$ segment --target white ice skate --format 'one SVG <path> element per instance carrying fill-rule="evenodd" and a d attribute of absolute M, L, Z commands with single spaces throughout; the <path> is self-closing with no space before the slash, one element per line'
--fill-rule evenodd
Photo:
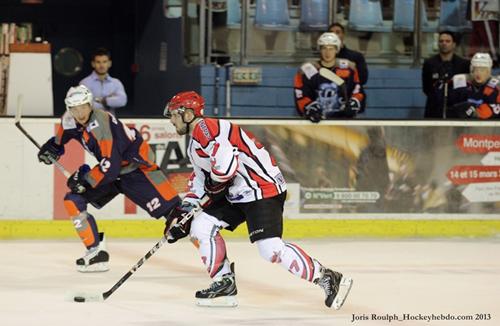
<path fill-rule="evenodd" d="M 85 256 L 76 260 L 77 270 L 84 273 L 91 272 L 104 272 L 109 270 L 109 255 L 106 249 L 106 241 L 104 233 L 99 233 L 100 241 L 98 246 L 89 249 L 85 255 Z"/>

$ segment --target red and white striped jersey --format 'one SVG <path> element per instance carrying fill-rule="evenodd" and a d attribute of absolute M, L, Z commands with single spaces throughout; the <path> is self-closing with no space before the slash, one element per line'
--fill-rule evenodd
<path fill-rule="evenodd" d="M 266 198 L 270 198 L 282 193 L 286 190 L 286 182 L 275 160 L 265 148 L 257 141 L 252 140 L 245 131 L 235 124 L 228 121 L 208 118 L 202 118 L 194 128 L 188 148 L 188 155 L 194 169 L 190 182 L 190 191 L 184 200 L 193 201 L 203 196 L 205 178 L 209 176 L 217 182 L 225 182 L 234 178 L 230 187 L 227 198 L 230 202 L 237 203 L 249 202 Z"/>

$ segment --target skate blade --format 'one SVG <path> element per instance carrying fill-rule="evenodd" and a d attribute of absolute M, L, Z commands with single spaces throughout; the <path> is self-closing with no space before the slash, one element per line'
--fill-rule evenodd
<path fill-rule="evenodd" d="M 86 266 L 87 265 L 77 265 L 77 271 L 83 273 L 103 272 L 105 272 L 109 270 L 109 266 L 107 262 L 101 262 L 103 263 L 98 263 Z"/>
<path fill-rule="evenodd" d="M 238 306 L 238 302 L 236 298 L 236 296 L 220 296 L 222 297 L 204 299 L 196 298 L 196 303 L 198 306 L 205 307 L 236 307 Z"/>
<path fill-rule="evenodd" d="M 335 310 L 339 310 L 341 308 L 345 301 L 350 291 L 353 284 L 353 282 L 352 278 L 343 276 L 340 283 L 339 287 L 339 291 L 333 302 L 332 306 Z"/>

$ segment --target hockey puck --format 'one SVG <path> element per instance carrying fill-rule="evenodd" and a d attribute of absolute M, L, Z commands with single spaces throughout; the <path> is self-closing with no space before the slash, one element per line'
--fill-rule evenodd
<path fill-rule="evenodd" d="M 77 302 L 85 302 L 85 298 L 80 296 L 76 296 L 75 298 L 74 296 L 74 301 Z"/>

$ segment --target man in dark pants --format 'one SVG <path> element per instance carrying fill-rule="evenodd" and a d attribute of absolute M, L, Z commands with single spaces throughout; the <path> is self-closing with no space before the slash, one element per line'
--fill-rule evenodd
<path fill-rule="evenodd" d="M 344 41 L 345 30 L 344 26 L 339 23 L 334 23 L 328 27 L 328 32 L 334 33 L 340 38 L 342 46 L 338 53 L 336 57 L 340 59 L 346 59 L 350 61 L 355 64 L 355 67 L 358 72 L 359 77 L 361 85 L 365 85 L 368 79 L 368 71 L 366 62 L 364 57 L 361 53 L 347 48 Z"/>
<path fill-rule="evenodd" d="M 447 118 L 442 108 L 446 105 L 445 100 L 447 96 L 446 85 L 451 78 L 457 74 L 469 73 L 470 62 L 467 60 L 455 54 L 456 42 L 455 36 L 452 32 L 446 31 L 439 32 L 439 54 L 431 57 L 425 60 L 422 71 L 422 79 L 423 91 L 427 97 L 424 118 L 441 119 Z"/>

